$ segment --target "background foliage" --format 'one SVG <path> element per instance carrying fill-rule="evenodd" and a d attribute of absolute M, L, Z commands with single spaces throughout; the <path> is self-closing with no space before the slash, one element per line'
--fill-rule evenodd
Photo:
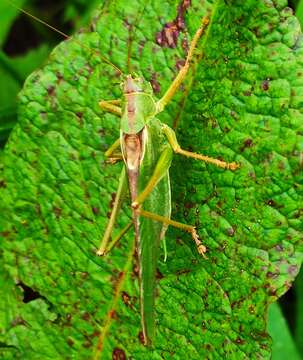
<path fill-rule="evenodd" d="M 34 20 L 22 15 L 3 0 L 0 4 L 0 43 L 1 47 L 0 58 L 0 138 L 1 146 L 4 146 L 10 132 L 16 121 L 16 96 L 22 86 L 25 79 L 31 72 L 42 64 L 55 44 L 61 40 L 60 36 L 39 24 Z M 292 359 L 299 359 L 303 357 L 303 276 L 302 271 L 297 279 L 294 287 L 282 299 L 279 305 L 275 304 L 271 306 L 269 313 L 269 330 L 274 340 L 273 347 L 273 359 L 284 359 L 288 357 Z M 88 2 L 83 0 L 74 1 L 46 2 L 42 5 L 36 1 L 16 0 L 18 4 L 32 13 L 66 32 L 71 33 L 85 24 L 91 12 L 99 2 L 98 0 Z M 296 10 L 299 19 L 303 25 L 303 1 L 293 1 L 290 5 Z"/>

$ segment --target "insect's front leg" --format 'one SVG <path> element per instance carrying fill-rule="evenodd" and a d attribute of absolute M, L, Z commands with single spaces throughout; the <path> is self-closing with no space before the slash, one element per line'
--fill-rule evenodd
<path fill-rule="evenodd" d="M 118 100 L 99 101 L 99 105 L 104 111 L 112 113 L 120 117 L 121 117 L 122 113 L 122 109 L 117 105 L 121 105 L 121 100 L 117 99 Z M 108 159 L 107 162 L 111 164 L 114 164 L 119 161 L 123 160 L 123 158 L 121 152 L 116 152 L 116 151 L 120 146 L 120 139 L 117 139 L 110 147 L 105 153 L 105 155 Z"/>
<path fill-rule="evenodd" d="M 100 100 L 99 105 L 102 109 L 106 111 L 114 114 L 121 117 L 122 113 L 122 110 L 120 106 L 119 105 L 121 104 L 121 100 L 118 99 L 116 100 L 101 101 Z"/>
<path fill-rule="evenodd" d="M 181 148 L 176 138 L 176 134 L 175 133 L 171 128 L 164 124 L 163 125 L 163 131 L 165 134 L 174 152 L 181 155 L 188 157 L 189 157 L 202 161 L 216 165 L 218 167 L 225 168 L 223 169 L 235 170 L 240 167 L 240 165 L 234 162 L 229 163 L 227 162 L 200 154 L 188 151 Z"/>

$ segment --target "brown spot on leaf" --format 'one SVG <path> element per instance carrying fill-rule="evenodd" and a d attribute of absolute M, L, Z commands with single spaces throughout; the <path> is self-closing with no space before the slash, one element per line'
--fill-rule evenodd
<path fill-rule="evenodd" d="M 138 338 L 140 342 L 140 343 L 144 345 L 145 344 L 144 339 L 144 335 L 142 331 L 141 330 L 138 334 Z"/>
<path fill-rule="evenodd" d="M 49 96 L 54 96 L 55 92 L 55 87 L 51 85 L 51 86 L 48 87 L 47 90 Z"/>
<path fill-rule="evenodd" d="M 136 277 L 140 276 L 139 275 L 139 266 L 136 264 L 134 264 L 133 269 L 133 275 Z"/>
<path fill-rule="evenodd" d="M 116 193 L 111 193 L 111 201 L 109 206 L 110 206 L 111 209 L 113 207 L 116 196 Z"/>
<path fill-rule="evenodd" d="M 270 199 L 266 202 L 269 206 L 273 207 L 277 206 L 276 205 L 275 201 L 272 199 Z"/>
<path fill-rule="evenodd" d="M 116 193 L 111 193 L 111 200 L 109 206 L 110 211 L 108 212 L 107 213 L 107 217 L 110 218 L 111 214 L 114 204 L 116 196 Z"/>
<path fill-rule="evenodd" d="M 205 344 L 204 346 L 206 350 L 211 351 L 212 350 L 212 346 L 209 344 Z"/>
<path fill-rule="evenodd" d="M 83 125 L 83 113 L 81 112 L 76 112 L 76 114 L 78 121 L 81 126 Z"/>
<path fill-rule="evenodd" d="M 269 88 L 269 81 L 267 80 L 265 80 L 263 81 L 261 86 L 264 91 L 267 91 Z"/>
<path fill-rule="evenodd" d="M 139 54 L 141 57 L 146 41 L 145 40 L 141 40 L 139 43 L 139 47 L 138 52 L 139 50 Z"/>
<path fill-rule="evenodd" d="M 88 340 L 84 342 L 83 345 L 84 348 L 90 348 L 92 346 L 92 342 Z"/>
<path fill-rule="evenodd" d="M 57 72 L 56 75 L 58 82 L 58 83 L 62 81 L 64 77 L 63 76 L 60 72 Z"/>
<path fill-rule="evenodd" d="M 62 209 L 58 207 L 54 207 L 53 210 L 55 215 L 57 219 L 60 218 L 62 211 Z"/>
<path fill-rule="evenodd" d="M 185 275 L 191 272 L 191 270 L 187 269 L 181 269 L 176 272 L 177 277 L 178 275 L 182 275 L 185 274 Z"/>
<path fill-rule="evenodd" d="M 251 94 L 251 91 L 244 91 L 243 94 L 245 96 L 251 96 L 252 92 Z"/>
<path fill-rule="evenodd" d="M 10 231 L 2 231 L 4 232 L 0 232 L 0 235 L 4 237 L 8 237 L 10 235 Z"/>
<path fill-rule="evenodd" d="M 245 344 L 245 340 L 240 338 L 239 336 L 236 340 L 236 342 L 238 345 L 242 345 Z"/>
<path fill-rule="evenodd" d="M 183 68 L 185 64 L 185 60 L 183 59 L 178 59 L 176 62 L 176 68 L 178 71 L 182 69 L 182 66 Z"/>
<path fill-rule="evenodd" d="M 0 180 L 0 188 L 6 188 L 7 186 L 6 182 L 4 180 Z"/>
<path fill-rule="evenodd" d="M 184 30 L 185 26 L 184 16 L 188 8 L 191 4 L 191 0 L 182 0 L 178 7 L 177 14 L 176 18 L 172 21 L 165 24 L 162 30 L 156 34 L 156 43 L 162 47 L 176 48 L 177 44 L 179 33 Z"/>
<path fill-rule="evenodd" d="M 189 45 L 188 40 L 184 38 L 183 40 L 182 38 L 182 45 L 181 43 L 182 49 L 185 50 L 183 51 L 187 53 L 189 49 Z"/>
<path fill-rule="evenodd" d="M 127 292 L 123 291 L 121 295 L 123 303 L 127 306 L 130 306 L 130 302 L 131 298 L 129 294 Z"/>
<path fill-rule="evenodd" d="M 160 280 L 164 278 L 163 274 L 161 273 L 159 269 L 157 269 L 156 272 L 156 279 Z"/>
<path fill-rule="evenodd" d="M 12 320 L 11 325 L 13 327 L 20 325 L 28 326 L 27 325 L 26 321 L 20 316 L 18 316 Z"/>
<path fill-rule="evenodd" d="M 82 319 L 86 321 L 88 321 L 90 318 L 90 314 L 87 312 L 86 312 L 82 315 Z"/>
<path fill-rule="evenodd" d="M 87 279 L 89 275 L 89 273 L 87 272 L 81 272 L 81 275 L 80 275 L 82 279 Z"/>
<path fill-rule="evenodd" d="M 247 139 L 243 142 L 242 148 L 241 146 L 240 151 L 242 152 L 247 148 L 249 148 L 253 146 L 253 140 L 249 138 Z"/>
<path fill-rule="evenodd" d="M 100 331 L 97 329 L 96 328 L 90 336 L 90 338 L 92 338 L 100 336 Z"/>
<path fill-rule="evenodd" d="M 196 206 L 195 205 L 195 204 L 190 202 L 186 202 L 188 203 L 185 203 L 184 207 L 185 205 L 185 208 L 190 209 Z"/>
<path fill-rule="evenodd" d="M 95 207 L 93 207 L 92 210 L 95 215 L 98 215 L 100 211 L 99 208 Z"/>
<path fill-rule="evenodd" d="M 255 312 L 255 307 L 252 305 L 250 305 L 249 308 L 249 312 L 252 314 L 256 313 Z"/>
<path fill-rule="evenodd" d="M 160 85 L 157 79 L 157 74 L 154 72 L 152 75 L 152 77 L 150 81 L 151 84 L 153 89 L 154 93 L 158 93 L 162 90 L 161 89 Z"/>
<path fill-rule="evenodd" d="M 71 348 L 74 344 L 74 341 L 70 338 L 67 339 L 67 343 Z"/>
<path fill-rule="evenodd" d="M 113 310 L 110 310 L 109 314 L 109 318 L 116 319 L 117 318 L 116 311 L 112 309 Z"/>
<path fill-rule="evenodd" d="M 284 250 L 284 249 L 283 245 L 279 244 L 275 246 L 275 249 L 280 252 Z"/>
<path fill-rule="evenodd" d="M 297 265 L 290 265 L 287 270 L 288 274 L 294 276 L 292 275 L 296 275 L 298 271 L 298 269 Z"/>
<path fill-rule="evenodd" d="M 236 230 L 232 227 L 231 227 L 227 229 L 227 232 L 228 236 L 232 237 L 234 235 L 235 231 Z"/>
<path fill-rule="evenodd" d="M 277 276 L 277 274 L 272 272 L 267 272 L 266 277 L 269 278 L 276 278 Z"/>
<path fill-rule="evenodd" d="M 112 360 L 126 360 L 126 355 L 124 351 L 125 350 L 123 350 L 119 348 L 115 348 L 113 351 L 112 356 Z"/>

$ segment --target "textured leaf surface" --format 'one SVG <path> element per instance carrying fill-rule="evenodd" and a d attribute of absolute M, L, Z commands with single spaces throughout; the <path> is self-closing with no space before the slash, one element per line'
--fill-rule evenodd
<path fill-rule="evenodd" d="M 43 61 L 47 56 L 51 50 L 46 46 L 42 46 L 37 49 L 31 51 L 20 57 L 14 58 L 10 58 L 2 51 L 0 51 L 0 75 L 1 79 L 0 88 L 0 146 L 2 147 L 8 137 L 9 133 L 17 121 L 16 105 L 17 99 L 17 95 L 21 89 L 24 81 L 31 72 L 43 63 Z"/>
<path fill-rule="evenodd" d="M 103 340 L 102 358 L 167 359 L 270 358 L 270 339 L 266 332 L 267 307 L 290 287 L 302 260 L 302 107 L 303 71 L 302 39 L 298 22 L 282 0 L 214 1 L 168 2 L 130 0 L 106 2 L 96 15 L 90 29 L 77 35 L 78 41 L 71 40 L 62 44 L 53 52 L 47 65 L 28 79 L 20 96 L 20 121 L 13 131 L 3 157 L 4 166 L 0 181 L 2 199 L 0 225 L 4 269 L 1 273 L 1 314 L 0 344 L 3 358 L 48 359 L 90 358 L 95 351 L 98 339 L 106 323 L 111 325 Z M 131 232 L 107 258 L 97 258 L 94 253 L 102 236 L 117 183 L 120 165 L 110 166 L 104 162 L 104 151 L 118 136 L 118 119 L 98 109 L 98 100 L 120 98 L 119 78 L 115 70 L 78 43 L 98 49 L 126 72 L 129 54 L 131 67 L 151 81 L 157 97 L 161 96 L 177 72 L 186 54 L 188 42 L 208 9 L 212 9 L 212 18 L 207 34 L 200 43 L 199 51 L 204 54 L 174 101 L 159 118 L 171 125 L 178 124 L 178 139 L 184 148 L 242 163 L 241 169 L 234 173 L 175 157 L 171 173 L 175 219 L 195 224 L 208 249 L 208 260 L 201 259 L 188 235 L 170 229 L 167 236 L 168 262 L 159 262 L 159 283 L 156 304 L 158 326 L 154 351 L 147 350 L 141 343 L 136 267 L 126 268 L 132 253 L 133 236 Z M 117 230 L 128 221 L 128 209 L 121 214 Z M 117 293 L 118 284 L 123 292 Z"/>

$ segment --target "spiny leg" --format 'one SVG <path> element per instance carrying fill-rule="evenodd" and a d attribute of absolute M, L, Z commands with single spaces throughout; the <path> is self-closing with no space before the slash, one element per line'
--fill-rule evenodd
<path fill-rule="evenodd" d="M 168 146 L 162 153 L 155 167 L 155 169 L 148 183 L 145 188 L 138 196 L 132 204 L 133 210 L 140 215 L 163 223 L 167 225 L 171 225 L 175 227 L 179 228 L 190 233 L 196 244 L 199 253 L 205 258 L 206 247 L 203 245 L 198 236 L 196 230 L 194 226 L 184 224 L 170 219 L 170 218 L 159 215 L 143 210 L 140 206 L 151 192 L 164 175 L 169 169 L 172 157 L 172 150 Z"/>
<path fill-rule="evenodd" d="M 120 148 L 120 138 L 118 138 L 109 148 L 105 153 L 105 155 L 108 159 L 107 162 L 114 164 L 118 161 L 124 160 L 121 152 L 115 153 L 116 149 Z"/>
<path fill-rule="evenodd" d="M 209 18 L 210 17 L 206 16 L 202 19 L 202 23 L 200 27 L 196 32 L 191 42 L 190 46 L 185 63 L 181 70 L 179 72 L 174 80 L 164 95 L 157 103 L 157 108 L 158 112 L 161 112 L 171 99 L 176 92 L 186 76 L 188 72 L 190 66 L 190 62 L 193 57 L 196 46 L 198 41 L 205 31 L 209 23 Z"/>
<path fill-rule="evenodd" d="M 118 188 L 115 199 L 113 207 L 109 221 L 99 248 L 96 253 L 97 255 L 101 256 L 105 254 L 112 231 L 117 218 L 118 213 L 120 209 L 127 187 L 126 174 L 124 166 L 123 168 L 120 176 Z"/>
<path fill-rule="evenodd" d="M 119 100 L 115 100 L 101 101 L 99 102 L 99 106 L 104 110 L 108 112 L 110 112 L 118 116 L 120 116 L 122 115 L 122 111 L 121 107 L 117 106 L 121 103 L 121 100 L 117 99 Z"/>
<path fill-rule="evenodd" d="M 229 163 L 220 160 L 196 153 L 188 151 L 182 149 L 177 141 L 175 132 L 169 127 L 167 125 L 163 124 L 163 130 L 174 152 L 184 156 L 189 157 L 209 163 L 210 163 L 222 168 L 231 170 L 235 170 L 240 167 L 240 165 L 234 162 Z"/>
<path fill-rule="evenodd" d="M 131 220 L 118 234 L 107 246 L 104 253 L 105 254 L 111 251 L 111 250 L 120 240 L 128 231 L 133 225 L 133 223 Z"/>
<path fill-rule="evenodd" d="M 105 153 L 106 158 L 107 157 L 111 157 L 115 150 L 120 147 L 120 138 L 118 138 L 108 149 Z"/>
<path fill-rule="evenodd" d="M 136 211 L 138 214 L 144 217 L 149 218 L 153 220 L 158 221 L 171 226 L 178 228 L 191 234 L 194 241 L 195 241 L 197 249 L 200 255 L 201 255 L 205 258 L 207 258 L 205 254 L 207 250 L 207 249 L 202 243 L 198 235 L 194 226 L 189 225 L 179 222 L 172 220 L 169 218 L 153 213 L 144 210 L 140 208 L 139 207 Z"/>

